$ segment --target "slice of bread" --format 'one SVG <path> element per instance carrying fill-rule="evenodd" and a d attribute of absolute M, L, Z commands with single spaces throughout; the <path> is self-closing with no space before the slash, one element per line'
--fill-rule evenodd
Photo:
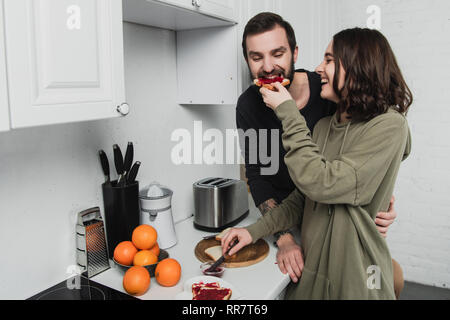
<path fill-rule="evenodd" d="M 206 283 L 200 282 L 198 283 L 194 283 L 192 286 L 192 293 L 194 297 L 204 288 L 220 288 L 220 286 L 218 282 L 210 283 Z"/>
<path fill-rule="evenodd" d="M 214 246 L 209 248 L 205 250 L 205 254 L 209 257 L 214 261 L 217 261 L 221 256 L 222 258 L 222 248 L 219 244 L 218 246 Z"/>
<path fill-rule="evenodd" d="M 221 241 L 224 236 L 232 229 L 230 228 L 226 228 L 228 229 L 225 229 L 215 237 L 216 240 Z"/>
<path fill-rule="evenodd" d="M 218 282 L 212 283 L 206 283 L 200 282 L 198 283 L 193 283 L 192 288 L 193 300 L 229 300 L 232 294 L 232 290 L 228 288 L 221 288 Z"/>
<path fill-rule="evenodd" d="M 254 79 L 254 84 L 260 87 L 264 87 L 272 91 L 275 91 L 275 87 L 273 85 L 269 84 L 264 84 L 258 79 Z M 281 81 L 282 86 L 286 86 L 290 84 L 290 80 L 288 79 L 283 79 L 282 83 Z"/>

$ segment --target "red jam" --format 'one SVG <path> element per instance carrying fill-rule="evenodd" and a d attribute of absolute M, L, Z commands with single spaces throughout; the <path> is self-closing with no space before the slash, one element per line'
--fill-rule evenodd
<path fill-rule="evenodd" d="M 260 78 L 258 79 L 260 83 L 265 84 L 270 84 L 275 82 L 279 82 L 282 83 L 284 79 L 283 77 L 276 77 L 272 79 L 262 78 Z"/>
<path fill-rule="evenodd" d="M 201 290 L 194 298 L 194 300 L 223 300 L 223 298 L 229 294 L 230 290 L 231 289 L 218 289 L 217 288 L 213 289 Z"/>
<path fill-rule="evenodd" d="M 209 267 L 203 270 L 202 271 L 204 275 L 211 276 L 222 277 L 223 272 L 223 268 L 222 267 L 218 267 L 213 271 L 208 271 L 209 269 Z"/>
<path fill-rule="evenodd" d="M 195 295 L 199 294 L 199 293 L 202 289 L 203 288 L 220 288 L 220 286 L 217 282 L 213 283 L 207 283 L 205 284 L 202 282 L 194 284 L 193 283 L 192 288 L 193 294 Z"/>
<path fill-rule="evenodd" d="M 221 288 L 217 282 L 213 283 L 205 283 L 202 282 L 198 283 L 192 284 L 193 300 L 221 300 L 230 293 L 230 289 L 226 288 Z"/>

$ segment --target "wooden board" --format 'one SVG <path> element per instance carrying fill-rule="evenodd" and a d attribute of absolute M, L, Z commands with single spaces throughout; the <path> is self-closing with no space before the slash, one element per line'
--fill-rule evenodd
<path fill-rule="evenodd" d="M 223 265 L 228 268 L 233 268 L 244 267 L 252 265 L 257 263 L 261 261 L 268 255 L 269 251 L 269 247 L 266 241 L 262 239 L 260 239 L 255 243 L 247 246 L 243 248 L 236 254 L 226 259 Z M 220 241 L 213 239 L 209 239 L 207 240 L 203 240 L 198 243 L 195 248 L 195 256 L 202 262 L 209 262 L 214 261 L 206 255 L 205 250 L 209 248 L 214 246 L 221 245 Z"/>

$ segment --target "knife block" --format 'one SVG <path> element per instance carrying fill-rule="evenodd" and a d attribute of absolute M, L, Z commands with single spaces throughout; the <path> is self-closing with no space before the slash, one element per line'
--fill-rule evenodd
<path fill-rule="evenodd" d="M 122 187 L 117 187 L 117 181 L 112 181 L 102 184 L 105 217 L 106 235 L 108 246 L 109 258 L 112 259 L 115 247 L 122 241 L 131 241 L 132 233 L 135 228 L 139 225 L 140 214 L 139 191 L 139 184 L 138 182 Z"/>

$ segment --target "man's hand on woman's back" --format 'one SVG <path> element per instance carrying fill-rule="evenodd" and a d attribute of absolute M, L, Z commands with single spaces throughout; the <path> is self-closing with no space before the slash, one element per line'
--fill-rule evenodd
<path fill-rule="evenodd" d="M 395 220 L 397 216 L 397 214 L 394 208 L 395 197 L 393 196 L 392 196 L 389 207 L 388 212 L 379 212 L 376 217 L 375 221 L 377 228 L 381 235 L 385 238 L 387 237 L 387 232 L 389 227 Z"/>
<path fill-rule="evenodd" d="M 304 264 L 303 254 L 301 248 L 296 242 L 292 234 L 288 233 L 281 236 L 277 243 L 278 247 L 277 256 L 277 263 L 280 270 L 283 274 L 288 273 L 292 281 L 295 283 L 300 279 L 303 270 Z"/>

